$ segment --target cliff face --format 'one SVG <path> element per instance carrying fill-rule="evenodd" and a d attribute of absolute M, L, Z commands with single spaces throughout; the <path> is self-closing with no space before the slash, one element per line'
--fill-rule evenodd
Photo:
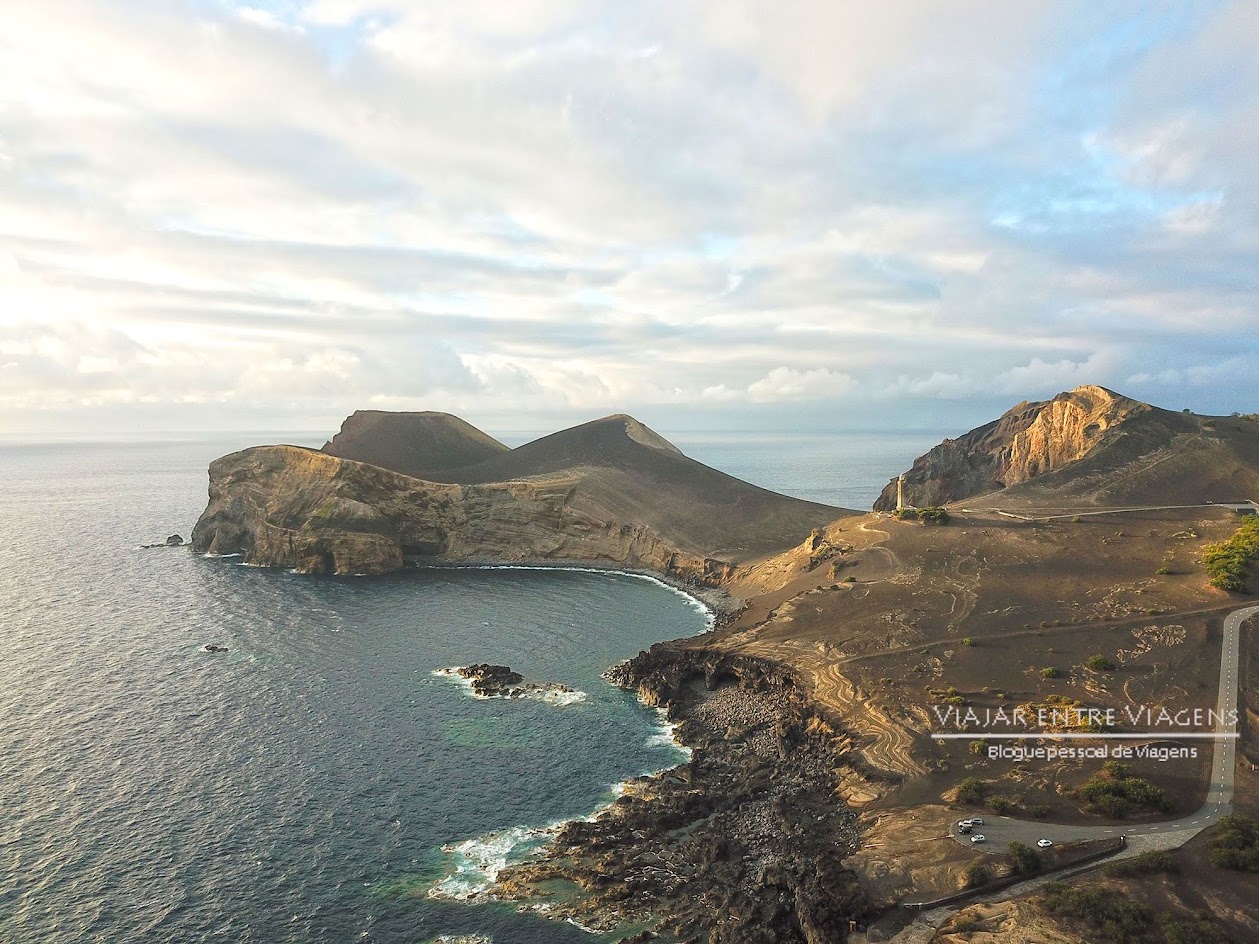
<path fill-rule="evenodd" d="M 685 580 L 719 584 L 732 571 L 731 563 L 679 550 L 645 526 L 611 520 L 605 510 L 575 494 L 577 481 L 560 477 L 521 482 L 462 485 L 426 482 L 373 466 L 291 446 L 257 447 L 216 460 L 210 467 L 210 502 L 192 534 L 195 551 L 214 554 L 243 553 L 247 564 L 292 568 L 305 573 L 384 573 L 402 568 L 405 555 L 429 557 L 451 562 L 579 560 L 663 573 Z"/>
<path fill-rule="evenodd" d="M 337 441 L 318 451 L 290 446 L 260 446 L 216 460 L 210 467 L 210 501 L 192 536 L 195 550 L 217 554 L 242 553 L 250 564 L 285 567 L 312 573 L 381 573 L 399 569 L 408 555 L 452 562 L 588 561 L 608 566 L 654 571 L 683 580 L 714 584 L 727 580 L 739 562 L 796 545 L 811 531 L 840 516 L 843 510 L 789 498 L 734 479 L 684 456 L 676 447 L 630 417 L 616 415 L 564 431 L 511 450 L 446 414 L 356 414 L 343 428 L 338 449 L 373 459 L 447 466 L 471 455 L 489 456 L 466 468 L 438 470 L 423 478 L 328 452 Z"/>
<path fill-rule="evenodd" d="M 994 422 L 978 428 L 957 439 L 945 441 L 918 459 L 904 478 L 905 500 L 916 506 L 945 504 L 1017 485 L 1072 464 L 1106 445 L 1119 427 L 1153 408 L 1098 386 L 1085 385 L 1045 401 L 1019 404 Z M 896 508 L 896 481 L 890 482 L 874 505 L 876 511 Z"/>

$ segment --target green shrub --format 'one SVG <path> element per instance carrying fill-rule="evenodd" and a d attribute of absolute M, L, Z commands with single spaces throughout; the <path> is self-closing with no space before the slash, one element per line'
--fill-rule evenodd
<path fill-rule="evenodd" d="M 966 647 L 974 647 L 976 644 L 973 638 L 969 637 L 962 638 L 961 644 Z"/>
<path fill-rule="evenodd" d="M 994 813 L 998 815 L 1011 815 L 1020 811 L 1020 806 L 1017 802 L 1007 797 L 999 796 L 995 796 L 988 799 L 987 804 L 988 808 Z"/>
<path fill-rule="evenodd" d="M 1122 860 L 1111 864 L 1106 869 L 1108 874 L 1118 877 L 1179 872 L 1179 867 L 1175 859 L 1169 852 L 1160 850 L 1151 850 L 1126 860 Z"/>
<path fill-rule="evenodd" d="M 1167 913 L 1159 915 L 1159 925 L 1164 937 L 1166 944 L 1230 944 L 1233 940 L 1219 924 L 1206 914 L 1188 918 L 1177 917 Z"/>
<path fill-rule="evenodd" d="M 1012 861 L 1012 870 L 1014 874 L 1025 875 L 1035 874 L 1043 869 L 1043 863 L 1040 856 L 1036 851 L 1022 843 L 1015 841 L 1008 844 L 1007 851 Z"/>
<path fill-rule="evenodd" d="M 1133 813 L 1156 811 L 1168 811 L 1171 807 L 1171 799 L 1163 789 L 1145 779 L 1131 776 L 1130 767 L 1114 762 L 1107 762 L 1100 773 L 1094 776 L 1079 789 L 1078 794 L 1086 811 L 1104 814 L 1120 820 Z"/>
<path fill-rule="evenodd" d="M 986 862 L 978 861 L 970 864 L 967 868 L 965 874 L 965 888 L 977 888 L 989 884 L 994 878 L 993 870 Z"/>
<path fill-rule="evenodd" d="M 947 510 L 940 506 L 930 506 L 917 509 L 917 516 L 923 523 L 942 525 L 948 524 L 951 519 Z"/>
<path fill-rule="evenodd" d="M 1089 936 L 1090 940 L 1132 944 L 1146 940 L 1155 919 L 1153 910 L 1105 888 L 1090 887 L 1078 888 L 1055 881 L 1044 886 L 1040 904 L 1042 909 L 1052 915 L 1072 918 L 1085 922 L 1096 934 Z"/>
<path fill-rule="evenodd" d="M 1050 679 L 1058 678 L 1063 674 L 1060 670 L 1054 667 L 1046 667 L 1041 669 L 1040 673 L 1043 678 Z"/>
<path fill-rule="evenodd" d="M 1116 664 L 1111 660 L 1101 655 L 1093 655 L 1088 658 L 1086 665 L 1089 669 L 1099 672 L 1113 672 L 1117 670 Z"/>
<path fill-rule="evenodd" d="M 1165 565 L 1158 568 L 1155 572 L 1158 575 L 1169 575 L 1173 573 L 1172 569 Z"/>
<path fill-rule="evenodd" d="M 967 777 L 959 783 L 956 793 L 957 802 L 961 804 L 973 805 L 982 802 L 987 792 L 987 785 L 980 779 L 976 777 Z"/>
<path fill-rule="evenodd" d="M 1210 578 L 1211 586 L 1227 591 L 1247 592 L 1246 571 L 1249 564 L 1259 557 L 1259 516 L 1250 516 L 1244 520 L 1233 535 L 1226 541 L 1208 545 L 1204 548 L 1202 561 Z"/>
<path fill-rule="evenodd" d="M 1259 822 L 1251 818 L 1237 814 L 1223 816 L 1217 823 L 1210 844 L 1212 862 L 1218 867 L 1236 871 L 1259 872 Z"/>

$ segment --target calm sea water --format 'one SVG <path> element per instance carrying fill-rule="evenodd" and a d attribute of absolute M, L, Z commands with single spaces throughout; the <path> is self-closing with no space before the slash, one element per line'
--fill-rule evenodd
<path fill-rule="evenodd" d="M 436 882 L 454 894 L 476 886 L 494 866 L 523 856 L 542 841 L 535 828 L 595 811 L 619 780 L 682 760 L 656 715 L 598 678 L 603 669 L 659 640 L 701 632 L 706 620 L 690 600 L 652 583 L 627 576 L 541 571 L 419 571 L 379 578 L 307 578 L 194 556 L 186 549 L 139 549 L 139 544 L 189 532 L 204 503 L 206 465 L 211 458 L 267 437 L 229 441 L 0 445 L 0 876 L 0 940 L 7 942 L 426 942 L 444 935 L 479 934 L 503 944 L 553 944 L 597 938 L 499 906 L 433 899 L 424 892 Z M 921 438 L 887 437 L 855 447 L 836 440 L 746 441 L 678 437 L 687 453 L 760 484 L 816 500 L 866 508 L 887 478 L 921 450 Z M 563 682 L 587 695 L 572 705 L 477 699 L 433 670 L 478 661 L 505 662 L 534 679 Z M 228 646 L 225 655 L 202 652 L 206 642 Z"/>

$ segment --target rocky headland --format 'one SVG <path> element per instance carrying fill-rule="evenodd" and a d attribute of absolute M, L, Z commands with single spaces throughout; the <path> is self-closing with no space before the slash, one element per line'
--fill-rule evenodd
<path fill-rule="evenodd" d="M 399 570 L 409 559 L 438 562 L 577 562 L 657 573 L 677 582 L 713 586 L 726 582 L 740 562 L 791 547 L 804 534 L 841 514 L 842 510 L 779 495 L 735 479 L 688 458 L 661 437 L 628 416 L 612 416 L 509 450 L 490 447 L 481 433 L 465 448 L 455 448 L 464 425 L 426 421 L 401 425 L 413 430 L 440 430 L 441 436 L 402 448 L 390 440 L 399 424 L 382 420 L 378 414 L 355 414 L 328 447 L 340 454 L 285 445 L 255 447 L 216 460 L 210 467 L 209 502 L 192 535 L 193 549 L 204 554 L 242 553 L 249 564 L 290 568 L 305 573 L 370 574 Z M 449 464 L 477 454 L 490 458 L 453 470 Z M 399 470 L 373 464 L 372 460 L 394 462 Z"/>

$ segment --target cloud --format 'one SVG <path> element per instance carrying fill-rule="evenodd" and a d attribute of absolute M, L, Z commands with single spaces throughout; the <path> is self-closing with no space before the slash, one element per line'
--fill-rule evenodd
<path fill-rule="evenodd" d="M 804 3 L 619 4 L 542 0 L 413 4 L 394 0 L 215 1 L 179 6 L 71 0 L 59 5 L 19 4 L 0 36 L 0 372 L 0 416 L 151 402 L 215 403 L 256 417 L 324 416 L 369 403 L 492 412 L 506 403 L 533 415 L 655 408 L 744 417 L 750 407 L 783 407 L 785 422 L 810 423 L 816 401 L 861 402 L 878 416 L 907 416 L 922 398 L 973 405 L 1048 395 L 1079 382 L 1101 382 L 1157 400 L 1191 390 L 1200 409 L 1253 409 L 1259 370 L 1234 370 L 1229 385 L 1188 381 L 1226 362 L 1254 363 L 1259 348 L 1259 185 L 1248 169 L 1259 144 L 1258 26 L 1246 2 L 1140 11 L 986 2 L 928 10 L 908 0 L 872 5 Z"/>

